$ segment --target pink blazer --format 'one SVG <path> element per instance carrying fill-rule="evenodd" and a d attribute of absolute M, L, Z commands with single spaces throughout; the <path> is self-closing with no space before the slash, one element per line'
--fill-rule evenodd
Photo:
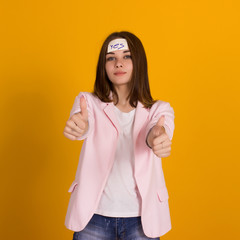
<path fill-rule="evenodd" d="M 70 119 L 73 114 L 80 112 L 80 98 L 82 95 L 86 98 L 89 118 L 89 128 L 87 133 L 77 140 L 84 140 L 80 156 L 75 179 L 68 190 L 71 194 L 65 220 L 65 226 L 69 229 L 75 231 L 82 231 L 93 215 L 98 205 L 103 190 L 113 164 L 116 146 L 118 141 L 119 127 L 114 111 L 114 107 L 113 103 L 106 103 L 101 101 L 90 93 L 86 92 L 81 92 L 76 98 L 70 114 Z M 133 132 L 135 163 L 134 175 L 140 195 L 141 205 L 141 219 L 143 228 L 145 235 L 151 238 L 159 237 L 163 235 L 171 229 L 171 224 L 168 200 L 169 197 L 165 182 L 162 166 L 161 158 L 158 158 L 146 144 L 146 137 L 149 131 L 157 122 L 160 117 L 164 114 L 165 118 L 164 127 L 170 139 L 173 137 L 174 125 L 174 112 L 169 103 L 162 101 L 158 101 L 149 109 L 144 108 L 142 104 L 138 102 L 136 109 Z"/>

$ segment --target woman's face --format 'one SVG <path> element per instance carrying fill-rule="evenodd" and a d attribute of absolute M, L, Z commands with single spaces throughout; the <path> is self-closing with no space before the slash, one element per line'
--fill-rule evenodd
<path fill-rule="evenodd" d="M 109 79 L 113 84 L 114 86 L 127 85 L 130 81 L 132 76 L 133 66 L 132 61 L 131 54 L 129 50 L 115 50 L 117 51 L 110 52 L 106 54 L 106 62 L 105 67 L 107 75 Z"/>

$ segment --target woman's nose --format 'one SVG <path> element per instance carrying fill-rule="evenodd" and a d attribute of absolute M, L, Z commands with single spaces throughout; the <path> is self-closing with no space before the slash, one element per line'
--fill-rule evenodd
<path fill-rule="evenodd" d="M 116 63 L 116 67 L 118 68 L 123 66 L 122 62 L 119 60 L 117 60 Z"/>

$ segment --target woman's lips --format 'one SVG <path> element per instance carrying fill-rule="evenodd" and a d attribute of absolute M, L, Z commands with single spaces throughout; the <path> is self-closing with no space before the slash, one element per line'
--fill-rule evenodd
<path fill-rule="evenodd" d="M 116 72 L 118 73 L 114 73 L 114 75 L 119 76 L 126 74 L 126 72 Z"/>

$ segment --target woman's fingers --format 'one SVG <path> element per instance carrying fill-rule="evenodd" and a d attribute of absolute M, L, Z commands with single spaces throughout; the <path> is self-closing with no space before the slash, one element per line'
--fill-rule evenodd
<path fill-rule="evenodd" d="M 84 119 L 83 118 L 81 114 L 82 113 L 76 113 L 78 114 L 74 114 L 71 119 L 70 119 L 68 123 L 69 125 L 69 127 L 73 127 L 73 129 L 77 131 L 77 128 L 74 127 L 76 126 L 81 129 L 84 130 L 86 129 L 87 125 L 87 121 Z"/>
<path fill-rule="evenodd" d="M 63 133 L 65 137 L 66 137 L 71 140 L 76 140 L 76 137 L 71 134 L 68 133 L 64 131 Z"/>
<path fill-rule="evenodd" d="M 85 100 L 81 99 L 82 103 L 83 113 L 77 113 L 72 116 L 66 123 L 66 125 L 64 129 L 64 135 L 68 138 L 72 140 L 76 140 L 76 137 L 80 137 L 84 135 L 88 128 L 88 121 L 86 116 L 84 116 L 84 114 L 87 115 L 87 110 L 85 109 L 84 108 Z"/>
<path fill-rule="evenodd" d="M 160 154 L 170 153 L 171 149 L 171 147 L 168 147 L 161 149 L 157 151 L 154 152 L 159 155 Z"/>
<path fill-rule="evenodd" d="M 85 131 L 78 128 L 77 131 L 74 129 L 67 126 L 66 126 L 64 130 L 64 132 L 65 132 L 74 136 L 79 137 L 83 135 L 84 132 Z"/>
<path fill-rule="evenodd" d="M 171 150 L 171 146 L 172 142 L 171 141 L 168 137 L 167 134 L 163 134 L 158 137 L 154 139 L 152 149 L 155 155 L 159 157 L 168 157 L 170 154 Z"/>
<path fill-rule="evenodd" d="M 165 148 L 170 147 L 172 143 L 168 138 L 167 140 L 166 140 L 162 142 L 160 142 L 152 147 L 153 151 L 158 151 Z"/>
<path fill-rule="evenodd" d="M 76 132 L 82 133 L 84 129 L 85 128 L 80 127 L 81 125 L 81 124 L 74 122 L 76 121 L 68 120 L 66 124 L 66 128 L 67 127 Z"/>
<path fill-rule="evenodd" d="M 169 153 L 165 153 L 161 154 L 162 153 L 159 154 L 155 154 L 160 158 L 166 157 L 170 156 L 170 151 Z"/>
<path fill-rule="evenodd" d="M 167 134 L 166 133 L 162 133 L 161 135 L 155 138 L 154 137 L 153 144 L 153 145 L 157 145 L 167 140 L 169 140 L 169 138 Z"/>
<path fill-rule="evenodd" d="M 171 147 L 166 147 L 168 148 L 164 148 L 158 151 L 153 151 L 155 152 L 153 153 L 159 157 L 165 157 L 169 156 L 171 151 Z"/>

